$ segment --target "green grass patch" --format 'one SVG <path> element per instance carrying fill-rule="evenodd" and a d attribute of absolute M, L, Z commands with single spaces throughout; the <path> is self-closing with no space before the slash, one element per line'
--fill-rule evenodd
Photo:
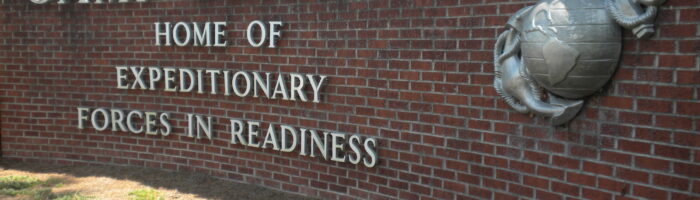
<path fill-rule="evenodd" d="M 91 198 L 84 196 L 78 193 L 71 193 L 67 194 L 64 194 L 60 195 L 53 199 L 54 200 L 87 200 L 91 199 Z"/>
<path fill-rule="evenodd" d="M 130 199 L 131 200 L 163 200 L 165 199 L 160 192 L 157 191 L 153 189 L 142 189 L 138 190 L 135 190 L 129 193 Z"/>
<path fill-rule="evenodd" d="M 21 190 L 32 187 L 42 182 L 38 179 L 26 176 L 7 176 L 5 177 L 0 177 L 0 189 L 5 190 Z"/>
<path fill-rule="evenodd" d="M 42 182 L 38 179 L 26 176 L 7 176 L 3 177 L 0 177 L 0 195 L 15 196 L 27 193 L 31 188 L 41 183 Z"/>
<path fill-rule="evenodd" d="M 87 200 L 88 198 L 78 193 L 60 194 L 56 194 L 51 191 L 51 188 L 62 186 L 64 180 L 57 178 L 51 178 L 47 180 L 39 180 L 39 179 L 27 176 L 7 176 L 3 177 L 0 177 L 0 198 L 3 196 L 20 197 L 20 199 L 37 200 Z"/>

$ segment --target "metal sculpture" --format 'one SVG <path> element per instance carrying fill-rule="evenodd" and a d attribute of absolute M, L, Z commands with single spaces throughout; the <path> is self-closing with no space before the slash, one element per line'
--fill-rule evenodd
<path fill-rule="evenodd" d="M 663 4 L 666 0 L 541 0 L 537 4 L 522 9 L 509 19 L 506 26 L 507 30 L 499 35 L 494 51 L 495 78 L 494 86 L 499 95 L 515 110 L 522 113 L 532 113 L 542 116 L 551 117 L 552 125 L 562 125 L 574 118 L 583 106 L 583 98 L 596 92 L 607 83 L 617 68 L 622 47 L 620 26 L 632 30 L 637 38 L 647 38 L 653 35 L 657 6 Z M 547 95 L 543 95 L 542 88 L 547 91 Z"/>

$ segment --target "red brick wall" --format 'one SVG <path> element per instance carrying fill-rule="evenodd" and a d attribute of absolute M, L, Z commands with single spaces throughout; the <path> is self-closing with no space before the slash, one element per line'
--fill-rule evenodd
<path fill-rule="evenodd" d="M 700 199 L 700 62 L 697 55 L 700 50 L 700 3 L 696 0 L 670 0 L 661 10 L 657 20 L 658 32 L 650 41 L 635 40 L 626 32 L 621 64 L 612 82 L 588 100 L 581 114 L 569 126 L 553 128 L 543 119 L 513 112 L 496 94 L 491 85 L 493 79 L 492 48 L 495 39 L 510 15 L 535 1 L 489 0 L 261 1 L 150 0 L 146 3 L 87 5 L 82 4 L 36 5 L 26 0 L 2 0 L 0 7 L 0 95 L 2 158 L 73 165 L 127 165 L 183 171 L 196 171 L 235 181 L 263 185 L 270 188 L 324 198 L 415 199 L 671 199 Z M 329 84 L 324 90 L 322 103 L 307 103 L 217 95 L 116 89 L 116 65 L 167 66 L 287 73 L 296 72 L 329 76 Z M 216 120 L 214 140 L 196 140 L 183 136 L 185 113 L 259 121 L 376 137 L 379 141 L 379 164 L 373 168 L 230 144 L 228 120 Z M 79 107 L 171 112 L 176 126 L 173 134 L 165 137 L 77 128 L 77 111 Z M 152 23 L 157 22 L 190 22 L 227 21 L 229 46 L 225 48 L 187 47 L 158 47 L 154 45 Z M 280 20 L 286 23 L 279 49 L 254 48 L 247 44 L 243 30 L 252 20 Z"/>

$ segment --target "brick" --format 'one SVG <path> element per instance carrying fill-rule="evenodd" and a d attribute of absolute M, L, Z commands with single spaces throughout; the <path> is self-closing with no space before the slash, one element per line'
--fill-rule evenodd
<path fill-rule="evenodd" d="M 664 199 L 668 197 L 668 192 L 666 191 L 655 188 L 641 186 L 639 185 L 635 185 L 634 188 L 634 195 L 637 196 L 649 199 Z"/>
<path fill-rule="evenodd" d="M 530 151 L 525 151 L 524 154 L 525 159 L 532 161 L 537 162 L 544 164 L 550 164 L 550 156 L 546 154 Z"/>
<path fill-rule="evenodd" d="M 633 100 L 629 98 L 615 97 L 606 97 L 608 98 L 603 98 L 602 105 L 609 107 L 617 108 L 622 109 L 631 109 L 633 104 Z"/>
<path fill-rule="evenodd" d="M 643 157 L 639 156 L 634 158 L 635 166 L 643 169 L 647 169 L 663 171 L 669 171 L 670 167 L 670 162 L 666 160 L 656 159 L 657 158 Z"/>
<path fill-rule="evenodd" d="M 475 187 L 469 187 L 468 190 L 470 195 L 485 199 L 489 199 L 492 198 L 493 194 L 493 192 L 489 191 L 488 190 Z"/>
<path fill-rule="evenodd" d="M 579 185 L 594 186 L 596 186 L 596 177 L 589 175 L 578 173 L 567 172 L 566 177 L 567 175 L 567 182 Z"/>
<path fill-rule="evenodd" d="M 661 35 L 665 37 L 691 37 L 696 35 L 697 31 L 698 30 L 691 25 L 667 25 L 665 26 L 660 26 L 659 28 L 662 33 Z"/>
<path fill-rule="evenodd" d="M 669 131 L 657 130 L 643 128 L 640 128 L 636 129 L 636 138 L 651 141 L 661 142 L 670 143 L 671 139 L 671 134 Z"/>
<path fill-rule="evenodd" d="M 661 156 L 668 158 L 683 160 L 690 160 L 691 153 L 691 149 L 680 148 L 671 146 L 659 145 L 655 145 L 654 147 L 654 151 L 656 155 Z"/>
<path fill-rule="evenodd" d="M 700 137 L 699 71 L 698 12 L 700 5 L 697 1 L 669 1 L 660 7 L 655 37 L 644 40 L 635 39 L 627 29 L 624 35 L 624 51 L 611 82 L 589 97 L 580 114 L 569 124 L 558 127 L 550 126 L 547 118 L 514 112 L 498 95 L 492 86 L 494 78 L 493 52 L 496 36 L 505 30 L 504 25 L 511 15 L 534 1 L 474 0 L 307 1 L 234 2 L 173 0 L 168 2 L 89 5 L 74 4 L 58 5 L 54 1 L 42 6 L 23 1 L 4 1 L 0 14 L 4 17 L 0 27 L 0 122 L 3 159 L 69 165 L 126 165 L 203 173 L 233 181 L 258 185 L 324 199 L 694 199 L 700 191 L 698 170 Z M 321 104 L 230 96 L 205 94 L 115 89 L 115 65 L 192 67 L 198 69 L 242 70 L 261 72 L 322 74 L 329 77 L 327 87 L 323 88 Z M 253 120 L 378 138 L 379 165 L 372 168 L 285 153 L 230 144 L 227 118 Z M 185 133 L 184 112 L 216 116 L 214 140 L 193 139 L 178 134 L 162 137 L 77 129 L 75 109 L 80 106 L 172 112 L 174 133 Z M 158 21 L 228 21 L 227 48 L 153 46 L 152 23 Z M 249 21 L 258 20 L 284 20 L 285 26 L 277 48 L 254 48 L 247 45 L 244 30 Z M 56 23 L 56 17 L 69 12 L 71 17 L 84 20 L 74 24 Z"/>
<path fill-rule="evenodd" d="M 668 83 L 673 82 L 673 71 L 671 70 L 663 70 L 657 69 L 653 70 L 647 69 L 637 69 L 636 72 L 635 80 L 642 81 L 650 81 L 655 82 Z M 642 95 L 645 96 L 651 96 L 648 94 L 646 95 Z"/>
<path fill-rule="evenodd" d="M 508 187 L 508 191 L 511 193 L 517 194 L 518 196 L 525 197 L 533 197 L 534 194 L 534 190 L 530 188 L 523 186 L 515 184 L 509 184 Z"/>
<path fill-rule="evenodd" d="M 649 154 L 651 153 L 651 145 L 647 143 L 641 142 L 632 141 L 624 140 L 618 140 L 618 146 L 620 150 L 632 152 L 636 153 Z"/>
<path fill-rule="evenodd" d="M 538 175 L 544 176 L 559 180 L 563 180 L 564 178 L 564 171 L 562 170 L 551 168 L 540 166 L 539 165 L 537 172 Z"/>
<path fill-rule="evenodd" d="M 671 193 L 671 197 L 669 198 L 674 199 L 691 199 L 696 198 L 696 197 L 686 194 L 678 193 Z"/>
<path fill-rule="evenodd" d="M 670 116 L 666 116 L 658 115 L 660 116 L 656 116 L 656 125 L 662 127 L 668 128 L 681 129 L 690 130 L 692 127 L 692 122 L 690 119 L 683 117 Z"/>
<path fill-rule="evenodd" d="M 578 160 L 573 159 L 564 157 L 557 156 L 553 156 L 552 159 L 552 164 L 566 168 L 571 169 L 580 169 L 580 161 Z"/>
<path fill-rule="evenodd" d="M 679 99 L 692 99 L 693 97 L 693 88 L 685 87 L 673 87 L 661 86 L 657 86 L 656 89 L 656 97 L 664 98 Z"/>
<path fill-rule="evenodd" d="M 676 189 L 677 190 L 684 191 L 688 190 L 688 189 L 690 185 L 690 180 L 683 178 L 661 175 L 653 175 L 652 178 L 653 179 L 652 183 L 655 185 L 659 185 L 668 188 Z"/>
<path fill-rule="evenodd" d="M 617 167 L 616 172 L 617 177 L 621 178 L 625 180 L 642 183 L 648 183 L 649 181 L 649 175 L 648 173 L 636 170 L 623 168 L 618 168 Z"/>
<path fill-rule="evenodd" d="M 580 194 L 580 187 L 578 186 L 560 182 L 558 183 L 556 182 L 552 184 L 552 190 L 554 191 L 562 194 L 566 194 L 572 196 L 579 196 Z"/>
<path fill-rule="evenodd" d="M 673 137 L 673 143 L 675 144 L 689 146 L 695 146 L 700 145 L 700 135 L 691 133 L 677 132 L 675 132 L 672 137 Z"/>
<path fill-rule="evenodd" d="M 587 199 L 612 199 L 612 194 L 602 191 L 583 188 L 582 196 Z"/>
<path fill-rule="evenodd" d="M 507 186 L 507 185 L 505 182 L 492 179 L 490 179 L 484 178 L 486 179 L 482 179 L 482 185 L 487 188 L 492 189 L 501 190 L 505 190 Z"/>
<path fill-rule="evenodd" d="M 676 105 L 677 114 L 688 115 L 699 115 L 700 113 L 700 103 L 692 102 L 678 102 Z"/>
<path fill-rule="evenodd" d="M 603 151 L 600 156 L 602 157 L 602 160 L 609 162 L 621 164 L 626 165 L 631 165 L 632 158 L 630 155 L 618 153 L 616 152 L 607 151 Z"/>
<path fill-rule="evenodd" d="M 627 194 L 629 190 L 630 185 L 626 183 L 611 179 L 604 178 L 600 178 L 598 179 L 599 183 L 599 187 L 604 189 L 607 190 L 616 192 L 619 194 Z"/>
<path fill-rule="evenodd" d="M 611 176 L 613 172 L 613 167 L 608 165 L 590 162 L 584 161 L 583 163 L 583 167 L 584 171 L 592 173 L 594 173 L 609 176 Z"/>
<path fill-rule="evenodd" d="M 673 163 L 674 168 L 674 172 L 675 172 L 680 175 L 691 177 L 695 177 L 696 178 L 700 177 L 700 170 L 696 170 L 700 168 L 700 166 L 698 165 L 693 164 L 677 163 Z"/>
<path fill-rule="evenodd" d="M 536 198 L 539 199 L 562 199 L 562 196 L 559 194 L 554 193 L 540 190 L 536 190 Z"/>
<path fill-rule="evenodd" d="M 523 183 L 527 185 L 532 187 L 536 187 L 544 189 L 548 189 L 550 184 L 550 181 L 544 178 L 540 178 L 531 176 L 524 176 L 523 179 Z"/>

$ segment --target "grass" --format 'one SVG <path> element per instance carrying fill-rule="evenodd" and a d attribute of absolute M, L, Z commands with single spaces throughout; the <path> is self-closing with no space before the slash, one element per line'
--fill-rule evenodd
<path fill-rule="evenodd" d="M 23 176 L 7 176 L 5 177 L 0 177 L 0 194 L 5 195 L 12 196 L 16 196 L 26 192 L 25 190 L 39 184 L 40 182 L 39 180 L 31 177 Z"/>
<path fill-rule="evenodd" d="M 135 190 L 129 193 L 130 199 L 133 200 L 162 200 L 166 199 L 161 195 L 161 193 L 153 189 L 138 189 L 140 190 Z"/>
<path fill-rule="evenodd" d="M 59 196 L 52 200 L 86 200 L 93 199 L 82 195 L 78 193 L 70 193 L 68 194 L 64 194 Z"/>
<path fill-rule="evenodd" d="M 52 188 L 62 186 L 62 179 L 50 178 L 46 180 L 39 180 L 39 179 L 27 176 L 5 176 L 0 178 L 0 196 L 20 197 L 21 199 L 38 200 L 87 200 L 88 198 L 78 193 L 56 194 L 51 191 Z"/>
<path fill-rule="evenodd" d="M 214 200 L 237 199 L 260 200 L 278 199 L 293 200 L 316 200 L 316 199 L 280 192 L 255 185 L 244 184 L 217 179 L 206 174 L 191 172 L 176 172 L 136 167 L 100 166 L 72 166 L 38 163 L 25 163 L 0 159 L 0 176 L 0 180 L 8 180 L 5 185 L 23 185 L 23 189 L 15 190 L 16 197 L 0 193 L 0 200 L 27 200 L 40 199 L 59 200 L 110 199 L 129 200 L 133 199 L 140 200 L 180 199 L 185 200 Z M 9 178 L 11 176 L 25 176 L 21 177 Z M 24 190 L 24 193 L 16 192 Z"/>

